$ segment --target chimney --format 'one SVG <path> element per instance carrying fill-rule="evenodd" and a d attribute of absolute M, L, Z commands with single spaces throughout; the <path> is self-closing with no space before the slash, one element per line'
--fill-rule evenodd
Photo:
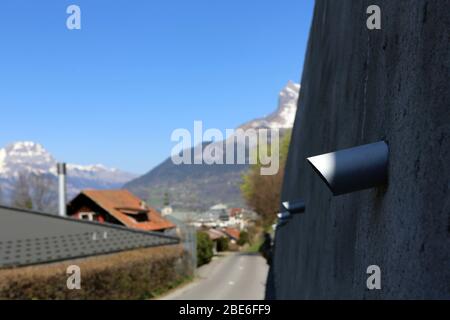
<path fill-rule="evenodd" d="M 66 164 L 64 163 L 58 163 L 57 166 L 57 171 L 59 183 L 59 216 L 66 216 L 66 207 L 67 203 L 66 198 Z"/>

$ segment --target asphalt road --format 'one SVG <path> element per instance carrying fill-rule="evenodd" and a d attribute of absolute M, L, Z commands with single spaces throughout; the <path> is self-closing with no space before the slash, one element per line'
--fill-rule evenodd
<path fill-rule="evenodd" d="M 265 259 L 256 254 L 234 253 L 228 253 L 223 256 L 214 258 L 212 262 L 198 269 L 197 279 L 193 282 L 161 298 L 164 300 L 260 300 L 264 299 L 265 291 L 265 285 L 268 269 Z"/>

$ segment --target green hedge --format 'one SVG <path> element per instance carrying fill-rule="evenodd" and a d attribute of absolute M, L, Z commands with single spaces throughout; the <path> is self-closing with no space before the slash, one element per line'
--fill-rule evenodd
<path fill-rule="evenodd" d="M 249 243 L 249 235 L 247 231 L 242 231 L 241 230 L 240 235 L 238 242 L 237 242 L 239 246 L 242 246 L 248 243 Z"/>
<path fill-rule="evenodd" d="M 189 262 L 190 256 L 179 246 L 166 246 L 162 247 L 135 250 L 109 255 L 51 264 L 13 269 L 0 270 L 0 299 L 119 299 L 145 299 L 155 297 L 155 295 L 171 288 L 193 274 Z M 78 265 L 81 270 L 81 290 L 68 290 L 67 285 L 67 279 L 70 275 L 65 274 L 69 265 Z"/>
<path fill-rule="evenodd" d="M 210 262 L 213 256 L 213 248 L 214 244 L 207 233 L 199 231 L 198 233 L 197 231 L 197 265 L 200 266 L 206 264 Z"/>
<path fill-rule="evenodd" d="M 225 237 L 223 237 L 217 240 L 217 251 L 219 252 L 228 251 L 229 249 L 229 239 Z"/>

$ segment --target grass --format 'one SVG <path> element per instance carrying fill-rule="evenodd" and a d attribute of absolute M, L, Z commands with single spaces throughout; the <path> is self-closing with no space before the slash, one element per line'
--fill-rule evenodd
<path fill-rule="evenodd" d="M 151 292 L 152 293 L 148 296 L 144 298 L 146 299 L 157 299 L 169 293 L 174 290 L 186 285 L 190 283 L 194 280 L 194 276 L 189 276 L 182 278 L 172 282 L 168 284 L 168 286 L 162 289 L 155 290 Z"/>
<path fill-rule="evenodd" d="M 263 241 L 262 237 L 258 237 L 257 240 L 246 249 L 245 252 L 250 253 L 258 253 L 259 251 L 260 246 L 262 245 Z"/>

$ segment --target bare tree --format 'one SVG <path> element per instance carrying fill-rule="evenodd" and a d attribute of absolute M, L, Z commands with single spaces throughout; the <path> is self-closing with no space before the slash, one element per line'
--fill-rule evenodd
<path fill-rule="evenodd" d="M 5 205 L 4 193 L 1 184 L 0 187 L 0 205 Z"/>
<path fill-rule="evenodd" d="M 46 175 L 40 175 L 32 174 L 29 179 L 31 186 L 30 193 L 33 205 L 33 209 L 38 211 L 52 213 L 56 213 L 57 208 L 56 201 L 57 196 L 56 191 L 56 183 L 54 179 L 50 176 Z"/>
<path fill-rule="evenodd" d="M 12 206 L 17 208 L 30 210 L 33 209 L 33 204 L 31 196 L 31 190 L 29 181 L 28 177 L 30 176 L 24 172 L 20 172 L 15 182 L 13 190 L 12 201 Z"/>
<path fill-rule="evenodd" d="M 56 213 L 56 184 L 54 179 L 47 175 L 29 174 L 22 172 L 20 172 L 16 181 L 13 192 L 13 199 L 12 203 L 14 207 L 30 210 L 34 210 L 51 213 Z"/>

